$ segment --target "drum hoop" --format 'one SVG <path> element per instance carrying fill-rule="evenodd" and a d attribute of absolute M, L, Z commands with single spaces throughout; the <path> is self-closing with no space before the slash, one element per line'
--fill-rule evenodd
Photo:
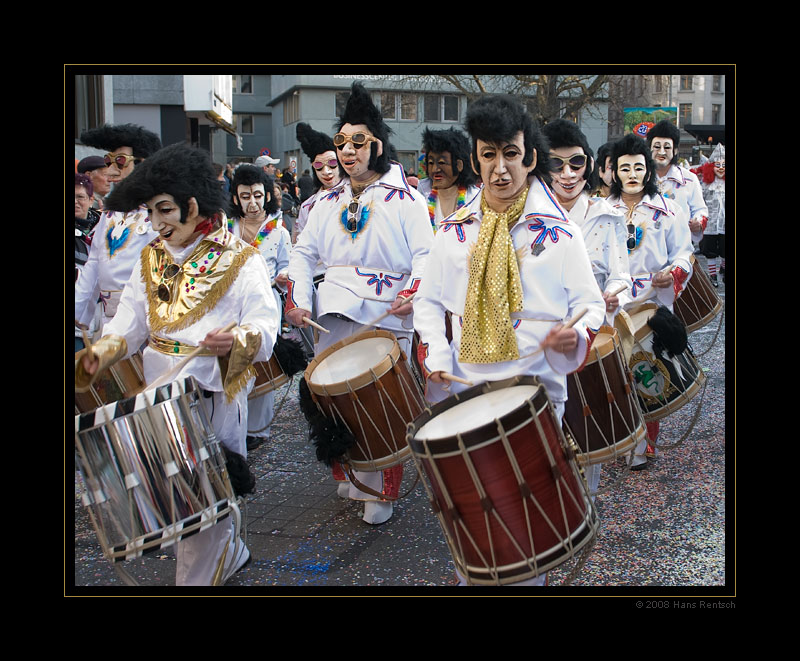
<path fill-rule="evenodd" d="M 408 427 L 406 439 L 413 451 L 426 456 L 443 457 L 460 454 L 460 442 L 471 451 L 495 442 L 501 437 L 497 432 L 497 420 L 501 421 L 504 427 L 516 431 L 528 424 L 532 419 L 530 415 L 530 406 L 532 402 L 537 415 L 547 408 L 550 400 L 539 378 L 531 376 L 517 376 L 507 380 L 485 382 L 469 388 L 425 409 Z M 453 407 L 482 395 L 516 385 L 531 386 L 537 387 L 536 392 L 524 402 L 499 418 L 494 418 L 472 429 L 450 436 L 433 439 L 415 439 L 416 432 L 425 424 L 441 413 Z M 432 443 L 437 446 L 435 453 L 431 448 Z"/>
<path fill-rule="evenodd" d="M 633 323 L 633 316 L 646 310 L 651 310 L 653 314 L 647 317 L 647 322 L 654 315 L 658 308 L 658 305 L 651 303 L 643 303 L 626 311 Z M 653 332 L 649 325 L 646 322 L 641 328 L 634 328 L 634 339 L 639 342 L 649 336 Z"/>
<path fill-rule="evenodd" d="M 177 399 L 187 394 L 198 393 L 200 389 L 194 376 L 190 376 L 141 392 L 134 396 L 103 405 L 90 412 L 75 414 L 75 434 L 103 426 L 110 420 L 126 417 L 141 412 L 147 405 L 152 406 Z"/>
<path fill-rule="evenodd" d="M 390 371 L 400 361 L 401 355 L 400 347 L 395 335 L 388 331 L 379 329 L 372 331 L 367 331 L 354 334 L 328 347 L 310 362 L 304 373 L 304 377 L 309 388 L 314 393 L 327 396 L 338 395 L 344 395 L 372 384 L 378 379 Z M 392 340 L 393 344 L 388 355 L 383 359 L 366 371 L 340 382 L 322 385 L 313 383 L 311 379 L 311 375 L 322 361 L 340 349 L 356 342 L 375 337 L 379 337 Z"/>
<path fill-rule="evenodd" d="M 619 335 L 616 329 L 607 325 L 603 325 L 598 330 L 596 337 L 601 335 L 609 335 L 612 341 L 604 343 L 602 347 L 597 347 L 595 341 L 592 342 L 592 346 L 589 352 L 589 357 L 584 365 L 584 369 L 588 366 L 600 361 L 609 356 L 614 354 L 616 349 L 620 349 L 620 344 Z"/>

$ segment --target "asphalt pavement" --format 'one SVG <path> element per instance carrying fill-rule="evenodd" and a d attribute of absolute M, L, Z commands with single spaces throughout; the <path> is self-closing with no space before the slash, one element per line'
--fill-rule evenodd
<path fill-rule="evenodd" d="M 316 460 L 297 401 L 297 379 L 278 390 L 271 439 L 247 457 L 256 478 L 256 491 L 245 500 L 246 540 L 253 560 L 221 587 L 201 594 L 328 596 L 376 595 L 453 596 L 552 596 L 605 595 L 620 596 L 676 594 L 718 599 L 735 596 L 734 533 L 733 529 L 735 460 L 732 423 L 725 390 L 733 385 L 732 374 L 726 375 L 726 307 L 714 321 L 690 335 L 690 343 L 708 379 L 704 393 L 662 421 L 660 443 L 669 449 L 660 449 L 644 471 L 627 472 L 622 461 L 604 464 L 600 488 L 619 482 L 596 498 L 600 527 L 590 551 L 549 572 L 548 588 L 502 588 L 458 587 L 450 552 L 412 460 L 406 462 L 401 493 L 409 492 L 396 503 L 393 518 L 378 527 L 361 522 L 362 504 L 340 498 L 329 469 Z M 175 558 L 172 547 L 123 564 L 138 585 L 131 588 L 104 556 L 81 500 L 82 480 L 75 470 L 74 521 L 67 503 L 65 527 L 65 596 L 174 594 Z M 725 284 L 721 282 L 717 293 L 725 300 Z M 70 556 L 74 531 L 74 563 Z"/>

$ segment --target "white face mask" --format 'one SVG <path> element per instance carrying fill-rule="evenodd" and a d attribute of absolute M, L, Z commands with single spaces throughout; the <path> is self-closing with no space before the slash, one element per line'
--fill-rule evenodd
<path fill-rule="evenodd" d="M 264 185 L 259 183 L 251 186 L 243 185 L 238 185 L 236 196 L 244 214 L 244 217 L 248 219 L 258 219 L 263 215 L 266 202 L 271 198 L 266 194 Z"/>

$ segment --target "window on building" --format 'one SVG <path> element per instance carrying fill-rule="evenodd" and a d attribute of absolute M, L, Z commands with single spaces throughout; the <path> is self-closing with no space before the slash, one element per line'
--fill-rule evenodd
<path fill-rule="evenodd" d="M 685 126 L 692 123 L 692 104 L 688 103 L 679 104 L 679 126 Z"/>
<path fill-rule="evenodd" d="M 660 94 L 663 90 L 663 78 L 661 75 L 657 75 L 655 76 L 654 77 L 654 82 L 655 92 Z"/>
<path fill-rule="evenodd" d="M 236 94 L 253 94 L 252 75 L 234 75 L 232 78 L 232 91 Z"/>
<path fill-rule="evenodd" d="M 98 127 L 104 123 L 103 84 L 103 76 L 91 75 L 76 75 L 75 80 L 75 138 L 78 139 L 81 133 L 88 129 Z"/>
<path fill-rule="evenodd" d="M 237 128 L 237 133 L 241 135 L 255 134 L 254 120 L 254 116 L 250 114 L 248 115 L 234 115 L 234 124 Z"/>
<path fill-rule="evenodd" d="M 718 124 L 722 123 L 722 108 L 721 104 L 712 104 L 712 113 L 711 124 Z"/>
<path fill-rule="evenodd" d="M 396 94 L 383 92 L 380 96 L 380 107 L 383 118 L 387 120 L 393 120 L 397 118 L 396 109 Z"/>
<path fill-rule="evenodd" d="M 424 96 L 424 121 L 429 122 L 443 122 L 458 121 L 459 117 L 459 108 L 458 97 L 454 95 L 432 94 L 428 94 Z"/>
<path fill-rule="evenodd" d="M 295 92 L 284 99 L 283 108 L 283 122 L 285 126 L 299 121 L 300 117 L 299 106 L 299 94 Z"/>
<path fill-rule="evenodd" d="M 722 92 L 722 82 L 723 76 L 719 75 L 714 75 L 712 82 L 712 91 L 717 92 Z"/>
<path fill-rule="evenodd" d="M 680 78 L 680 91 L 693 91 L 693 76 L 689 75 L 681 75 Z"/>
<path fill-rule="evenodd" d="M 380 93 L 380 107 L 382 116 L 386 120 L 397 120 L 406 121 L 417 120 L 418 112 L 418 98 L 416 94 L 385 92 Z"/>

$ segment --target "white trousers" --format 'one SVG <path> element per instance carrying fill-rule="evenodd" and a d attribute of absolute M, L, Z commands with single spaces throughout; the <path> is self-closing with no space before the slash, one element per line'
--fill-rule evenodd
<path fill-rule="evenodd" d="M 227 549 L 225 566 L 236 560 L 244 545 L 236 537 L 236 532 L 230 516 L 219 523 L 176 544 L 177 567 L 176 574 L 176 586 L 211 586 L 223 552 Z M 217 439 L 225 446 L 245 457 L 247 456 L 246 442 L 247 418 L 247 388 L 243 388 L 231 403 L 227 403 L 224 392 L 214 392 L 211 398 L 201 397 Z"/>

